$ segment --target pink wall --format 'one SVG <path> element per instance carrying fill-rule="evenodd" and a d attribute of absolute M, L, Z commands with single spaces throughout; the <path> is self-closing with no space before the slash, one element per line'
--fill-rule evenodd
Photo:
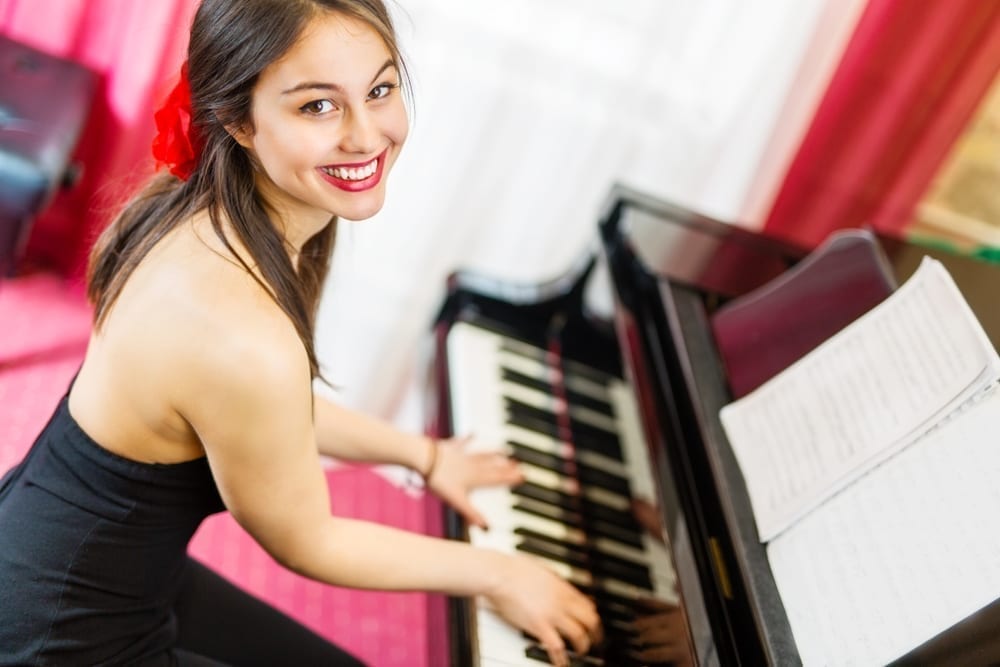
<path fill-rule="evenodd" d="M 149 147 L 153 135 L 152 110 L 164 94 L 185 55 L 187 31 L 198 0 L 159 0 L 138 2 L 134 0 L 0 0 L 0 33 L 38 49 L 82 63 L 100 75 L 95 101 L 75 155 L 84 167 L 83 177 L 74 189 L 59 194 L 34 224 L 22 266 L 49 267 L 70 278 L 82 277 L 87 253 L 94 236 L 103 228 L 113 207 L 153 170 Z"/>

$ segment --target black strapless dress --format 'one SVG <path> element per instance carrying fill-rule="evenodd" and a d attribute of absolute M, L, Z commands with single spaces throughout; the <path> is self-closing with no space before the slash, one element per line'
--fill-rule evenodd
<path fill-rule="evenodd" d="M 169 465 L 140 463 L 115 455 L 92 440 L 71 417 L 65 397 L 23 461 L 0 480 L 0 664 L 134 664 L 171 648 L 177 631 L 172 606 L 187 558 L 188 541 L 205 517 L 225 509 L 205 458 Z"/>

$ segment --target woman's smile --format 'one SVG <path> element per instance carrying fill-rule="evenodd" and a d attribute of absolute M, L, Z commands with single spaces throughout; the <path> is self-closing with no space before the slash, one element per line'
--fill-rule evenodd
<path fill-rule="evenodd" d="M 378 156 L 366 162 L 346 163 L 327 165 L 318 168 L 321 174 L 328 183 L 342 190 L 350 192 L 361 192 L 372 188 L 378 185 L 382 178 L 386 154 L 389 149 L 384 149 Z"/>

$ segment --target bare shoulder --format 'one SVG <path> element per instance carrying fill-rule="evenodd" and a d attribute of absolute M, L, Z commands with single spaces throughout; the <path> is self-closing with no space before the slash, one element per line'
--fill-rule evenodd
<path fill-rule="evenodd" d="M 307 356 L 294 326 L 267 291 L 223 245 L 204 221 L 179 228 L 159 243 L 130 278 L 107 321 L 105 335 L 119 356 L 135 358 L 135 366 L 155 369 L 161 386 L 180 414 L 196 410 L 211 395 L 239 396 L 250 393 L 287 392 L 291 385 L 304 384 L 308 390 L 310 377 Z M 143 363 L 137 358 L 142 355 L 148 357 Z"/>
<path fill-rule="evenodd" d="M 165 313 L 177 326 L 153 330 L 150 335 L 163 337 L 162 348 L 174 350 L 180 372 L 173 385 L 185 395 L 204 395 L 205 390 L 214 389 L 232 395 L 241 395 L 254 388 L 269 390 L 262 393 L 288 392 L 290 385 L 309 384 L 309 368 L 305 350 L 291 321 L 260 282 L 224 248 L 207 225 L 184 231 L 165 248 L 162 256 L 150 258 L 167 266 L 152 286 L 166 301 Z"/>

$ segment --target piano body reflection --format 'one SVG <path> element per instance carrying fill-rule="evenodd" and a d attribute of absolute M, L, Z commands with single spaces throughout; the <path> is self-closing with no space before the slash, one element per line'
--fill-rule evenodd
<path fill-rule="evenodd" d="M 474 500 L 492 526 L 488 533 L 465 526 L 455 514 L 445 511 L 444 532 L 450 537 L 505 551 L 520 551 L 539 558 L 596 600 L 607 639 L 588 656 L 576 656 L 576 665 L 795 665 L 801 662 L 754 523 L 742 478 L 719 421 L 719 409 L 752 386 L 733 387 L 720 347 L 712 327 L 713 314 L 734 298 L 760 287 L 795 266 L 804 251 L 618 186 L 612 193 L 599 222 L 602 250 L 556 280 L 540 286 L 511 286 L 468 274 L 453 274 L 436 325 L 429 428 L 441 436 L 474 432 L 478 441 L 501 444 L 522 462 L 526 481 L 516 488 L 479 490 Z M 444 621 L 449 643 L 435 655 L 448 654 L 451 666 L 545 665 L 545 655 L 532 639 L 508 627 L 475 600 L 449 600 Z M 880 245 L 887 290 L 906 279 L 926 253 L 944 261 L 996 346 L 1000 331 L 1000 312 L 989 303 L 988 282 L 1000 275 L 993 266 L 883 238 Z M 824 337 L 833 334 L 885 295 L 839 286 L 841 279 L 879 265 L 840 267 L 817 276 L 829 307 L 810 309 L 804 335 Z M 904 659 L 921 663 L 953 660 L 961 649 L 997 659 L 997 648 L 982 645 L 998 626 L 996 604 L 926 644 Z M 739 345 L 760 345 L 758 375 L 765 379 L 795 360 L 755 339 L 752 325 Z M 773 331 L 774 322 L 763 322 L 760 331 Z"/>

